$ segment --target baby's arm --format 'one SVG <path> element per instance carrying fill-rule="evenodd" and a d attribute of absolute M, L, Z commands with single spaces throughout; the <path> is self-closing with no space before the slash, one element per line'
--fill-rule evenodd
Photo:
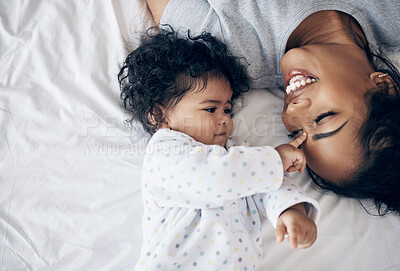
<path fill-rule="evenodd" d="M 287 234 L 290 241 L 290 245 L 293 249 L 298 248 L 308 248 L 315 242 L 317 235 L 317 228 L 313 220 L 308 217 L 303 203 L 299 203 L 286 209 L 279 217 L 276 228 L 275 235 L 278 242 L 282 242 Z M 306 160 L 303 152 L 297 148 L 307 139 L 307 134 L 304 133 L 287 144 L 280 145 L 276 149 L 281 157 L 284 169 L 289 172 L 293 172 L 297 170 L 302 173 L 303 173 L 306 166 Z"/>
<path fill-rule="evenodd" d="M 306 215 L 306 211 L 303 203 L 299 203 L 287 209 L 280 215 L 275 232 L 277 242 L 282 242 L 287 233 L 289 239 L 291 248 L 295 249 L 298 248 L 307 248 L 311 246 L 315 241 L 317 237 L 317 229 L 316 225 L 313 220 Z"/>
<path fill-rule="evenodd" d="M 226 201 L 278 189 L 282 185 L 283 175 L 283 169 L 279 154 L 271 147 L 232 147 L 228 150 L 220 146 L 209 146 L 196 142 L 190 137 L 178 132 L 164 129 L 157 132 L 152 138 L 147 148 L 142 171 L 143 184 L 149 187 L 153 197 L 159 206 L 172 207 L 189 207 L 206 209 L 222 206 Z"/>
<path fill-rule="evenodd" d="M 306 166 L 306 160 L 303 152 L 297 148 L 307 139 L 307 135 L 308 134 L 304 133 L 298 137 L 287 144 L 282 144 L 275 148 L 278 152 L 281 158 L 284 169 L 288 172 L 294 172 L 298 170 L 299 172 L 303 173 Z"/>
<path fill-rule="evenodd" d="M 319 221 L 320 215 L 320 207 L 317 201 L 307 195 L 290 175 L 285 174 L 284 180 L 280 189 L 266 193 L 257 194 L 252 197 L 261 214 L 265 215 L 276 230 L 277 241 L 282 241 L 286 233 L 291 237 L 294 231 L 290 230 L 287 228 L 294 229 L 291 225 L 302 226 L 304 221 L 307 221 L 305 229 L 308 235 L 308 229 L 313 227 Z M 305 243 L 302 238 L 300 243 L 297 237 L 297 246 L 302 248 Z M 292 224 L 292 221 L 287 222 L 287 216 L 289 216 L 291 220 L 294 217 L 300 221 L 293 222 L 296 224 Z M 281 228 L 282 221 L 285 227 Z M 298 231 L 297 227 L 295 231 Z"/>

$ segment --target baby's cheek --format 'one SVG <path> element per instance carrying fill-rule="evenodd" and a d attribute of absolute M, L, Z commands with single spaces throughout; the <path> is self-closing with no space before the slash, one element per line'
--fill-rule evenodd
<path fill-rule="evenodd" d="M 229 120 L 228 137 L 229 136 L 230 136 L 232 132 L 234 124 L 232 119 Z"/>

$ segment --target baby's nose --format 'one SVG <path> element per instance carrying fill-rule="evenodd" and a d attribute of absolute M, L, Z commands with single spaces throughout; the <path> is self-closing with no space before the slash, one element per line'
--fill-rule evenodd
<path fill-rule="evenodd" d="M 219 126 L 220 125 L 227 124 L 228 120 L 228 116 L 224 115 L 220 117 L 218 121 Z"/>

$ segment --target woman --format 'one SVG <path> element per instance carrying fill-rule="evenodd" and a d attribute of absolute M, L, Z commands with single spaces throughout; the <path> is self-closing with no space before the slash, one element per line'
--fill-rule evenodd
<path fill-rule="evenodd" d="M 236 4 L 229 1 L 156 1 L 147 1 L 157 23 L 168 24 L 177 29 L 189 29 L 193 32 L 209 31 L 227 43 L 234 54 L 246 56 L 254 87 L 285 87 L 285 104 L 282 115 L 285 126 L 294 136 L 302 131 L 308 132 L 308 140 L 300 146 L 307 158 L 308 170 L 313 180 L 318 186 L 342 196 L 360 199 L 373 199 L 377 205 L 379 214 L 385 214 L 392 211 L 400 215 L 400 177 L 398 169 L 400 165 L 399 145 L 396 140 L 400 135 L 399 89 L 400 77 L 395 67 L 375 50 L 400 48 L 400 27 L 395 23 L 400 13 L 400 5 L 395 1 L 386 1 L 382 3 L 375 3 L 352 0 L 348 3 L 323 1 L 311 4 L 307 1 L 242 1 Z"/>

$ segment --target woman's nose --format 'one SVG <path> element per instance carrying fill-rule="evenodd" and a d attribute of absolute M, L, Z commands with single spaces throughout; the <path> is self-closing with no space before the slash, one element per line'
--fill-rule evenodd
<path fill-rule="evenodd" d="M 311 105 L 312 104 L 311 99 L 307 98 L 303 98 L 303 99 L 296 100 L 296 101 L 289 104 L 286 110 L 287 114 L 292 116 L 305 113 L 304 112 L 304 110 L 307 110 Z"/>

